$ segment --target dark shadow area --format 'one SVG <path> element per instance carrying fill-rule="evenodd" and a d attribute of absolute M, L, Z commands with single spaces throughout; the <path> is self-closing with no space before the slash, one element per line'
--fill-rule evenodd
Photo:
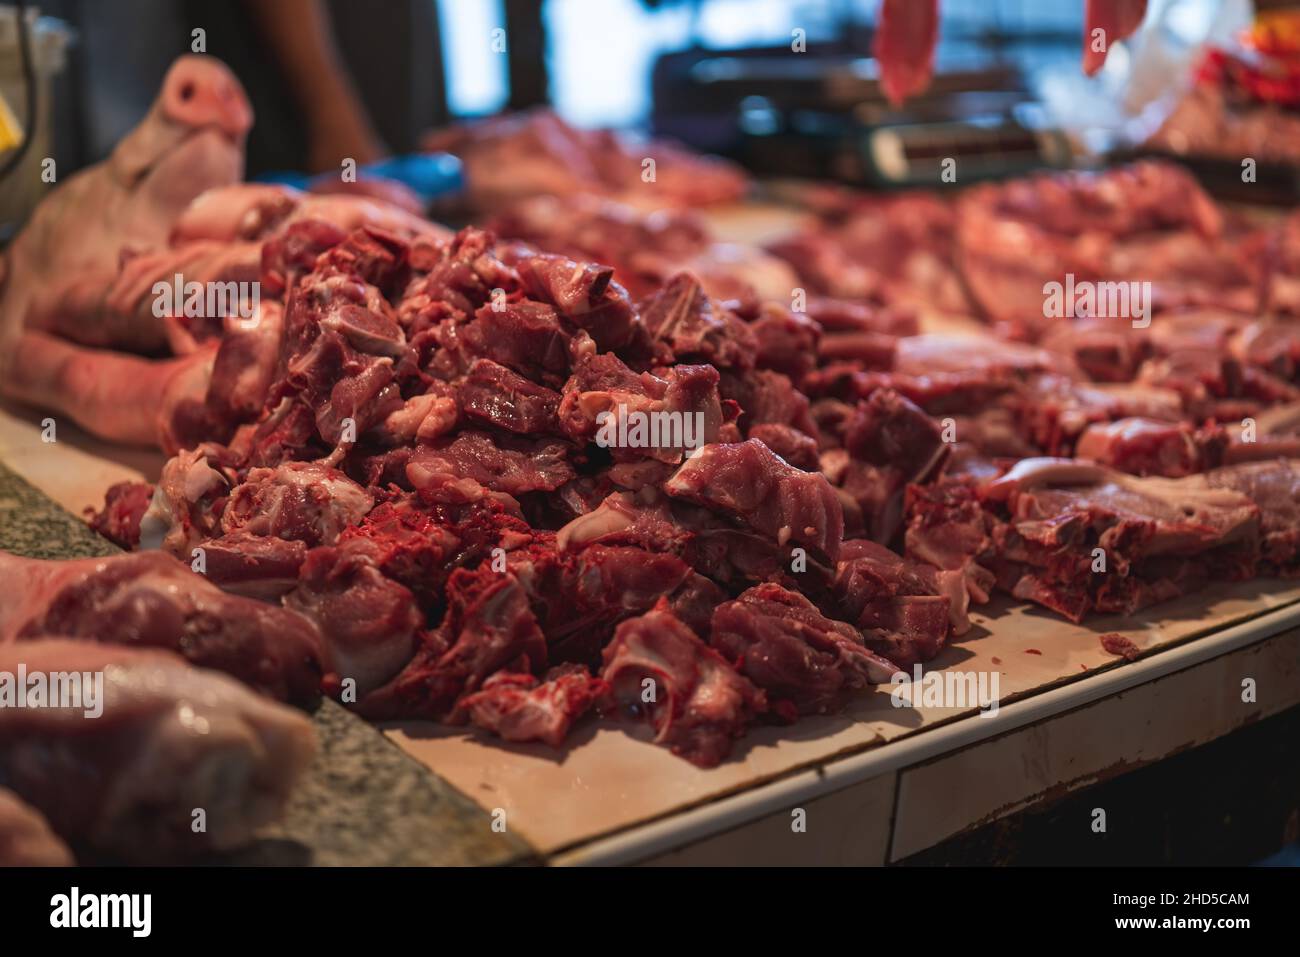
<path fill-rule="evenodd" d="M 1166 866 L 1243 866 L 1259 862 L 1300 839 L 1300 706 L 1216 740 L 1093 786 L 1041 808 L 1023 812 L 953 837 L 902 861 L 901 865 Z M 1091 826 L 1095 807 L 1106 810 L 1106 833 L 1094 833 Z"/>

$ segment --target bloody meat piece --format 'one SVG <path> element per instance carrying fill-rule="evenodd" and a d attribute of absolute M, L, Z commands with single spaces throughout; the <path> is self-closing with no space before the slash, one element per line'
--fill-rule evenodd
<path fill-rule="evenodd" d="M 150 483 L 128 481 L 114 484 L 105 492 L 105 505 L 96 513 L 87 508 L 91 528 L 124 549 L 133 549 L 140 544 L 140 522 L 153 497 L 154 488 Z"/>
<path fill-rule="evenodd" d="M 851 625 L 826 618 L 804 596 L 771 582 L 746 590 L 735 600 L 719 606 L 713 616 L 710 644 L 735 664 L 738 671 L 766 692 L 774 711 L 790 705 L 799 714 L 828 712 L 842 707 L 849 693 L 874 684 L 887 683 L 898 668 L 865 648 L 861 633 Z"/>
<path fill-rule="evenodd" d="M 1113 43 L 1124 40 L 1138 29 L 1146 14 L 1147 0 L 1085 0 L 1085 15 L 1083 69 L 1085 74 L 1091 76 L 1100 70 Z M 1100 31 L 1099 38 L 1095 31 Z"/>
<path fill-rule="evenodd" d="M 783 461 L 761 442 L 753 438 L 743 443 L 708 445 L 691 456 L 663 487 L 669 494 L 739 518 L 760 533 L 774 538 L 779 545 L 806 545 L 830 560 L 837 558 L 843 531 L 843 515 L 839 500 L 823 475 L 801 471 Z"/>
<path fill-rule="evenodd" d="M 939 0 L 881 0 L 873 51 L 879 67 L 881 85 L 889 102 L 899 106 L 909 97 L 924 91 L 929 85 L 933 68 L 934 51 L 938 36 Z"/>
<path fill-rule="evenodd" d="M 934 658 L 942 649 L 952 633 L 963 634 L 969 627 L 964 579 L 960 572 L 942 571 L 927 564 L 906 559 L 872 541 L 856 540 L 844 542 L 833 585 L 835 606 L 845 619 L 860 628 L 868 648 L 902 668 Z"/>
<path fill-rule="evenodd" d="M 300 541 L 310 546 L 332 544 L 343 530 L 359 522 L 374 505 L 373 495 L 336 469 L 310 462 L 288 462 L 271 469 L 259 468 L 249 470 L 246 481 L 231 490 L 221 518 L 221 529 L 227 535 L 236 532 Z"/>
<path fill-rule="evenodd" d="M 1121 634 L 1112 632 L 1100 635 L 1100 642 L 1102 646 L 1108 653 L 1122 657 L 1129 661 L 1135 660 L 1140 655 L 1140 649 L 1132 640 Z"/>
<path fill-rule="evenodd" d="M 461 720 L 464 716 L 456 704 L 462 695 L 478 690 L 486 679 L 498 671 L 527 672 L 547 664 L 546 640 L 531 610 L 526 591 L 514 575 L 495 572 L 487 565 L 475 570 L 459 569 L 450 576 L 447 588 L 448 610 L 437 631 L 425 635 L 414 657 L 389 681 L 360 700 L 360 711 L 371 718 L 418 717 Z"/>
<path fill-rule="evenodd" d="M 600 674 L 610 687 L 604 710 L 650 721 L 655 733 L 655 741 L 700 767 L 714 767 L 727 757 L 734 742 L 768 705 L 764 692 L 736 671 L 721 654 L 709 647 L 663 606 L 621 623 L 603 654 L 604 666 Z"/>
<path fill-rule="evenodd" d="M 462 698 L 459 704 L 475 725 L 489 730 L 508 741 L 540 741 L 552 747 L 559 748 L 573 723 L 591 708 L 596 701 L 608 693 L 608 685 L 601 679 L 592 677 L 584 666 L 569 664 L 550 669 L 543 681 L 528 673 L 500 672 L 488 678 L 481 689 Z"/>
<path fill-rule="evenodd" d="M 1237 578 L 1253 570 L 1259 554 L 1260 508 L 1244 494 L 1214 485 L 1200 474 L 1181 479 L 1137 478 L 1077 460 L 1026 459 L 981 490 L 985 500 L 1005 507 L 1008 517 L 994 532 L 997 556 L 994 562 L 1000 582 L 1018 597 L 1037 601 L 1077 622 L 1092 610 L 1126 613 L 1187 591 L 1212 574 Z"/>
<path fill-rule="evenodd" d="M 462 412 L 469 418 L 521 435 L 534 435 L 558 431 L 558 411 L 561 398 L 557 392 L 536 384 L 501 365 L 488 359 L 478 359 L 473 364 L 457 396 Z"/>
<path fill-rule="evenodd" d="M 418 447 L 406 467 L 406 475 L 414 489 L 423 489 L 443 480 L 469 480 L 489 489 L 515 495 L 535 491 L 553 491 L 575 477 L 575 472 L 566 459 L 567 445 L 558 440 L 494 437 L 487 432 L 464 431 L 449 439 L 439 439 L 429 445 Z"/>
<path fill-rule="evenodd" d="M 1075 455 L 1133 474 L 1180 477 L 1199 471 L 1221 458 L 1226 439 L 1221 430 L 1197 431 L 1185 422 L 1172 423 L 1140 418 L 1126 418 L 1111 422 L 1091 425 L 1084 431 L 1076 445 Z"/>

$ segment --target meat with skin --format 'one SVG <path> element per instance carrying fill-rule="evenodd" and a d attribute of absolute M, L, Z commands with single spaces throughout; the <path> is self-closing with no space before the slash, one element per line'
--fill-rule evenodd
<path fill-rule="evenodd" d="M 171 556 L 154 551 L 110 557 L 51 561 L 23 558 L 0 551 L 0 571 L 16 598 L 0 610 L 0 643 L 24 642 L 48 634 L 80 639 L 83 643 L 175 650 L 197 666 L 228 672 L 257 690 L 281 700 L 305 704 L 317 699 L 321 672 L 320 635 L 310 622 L 291 611 L 226 593 Z"/>
<path fill-rule="evenodd" d="M 101 351 L 102 346 L 158 347 L 164 340 L 162 325 L 141 307 L 142 296 L 153 284 L 129 258 L 148 247 L 165 245 L 172 223 L 186 205 L 206 189 L 235 182 L 242 175 L 242 145 L 253 116 L 237 80 L 221 63 L 206 57 L 185 56 L 173 64 L 147 117 L 116 148 L 107 160 L 74 176 L 41 204 L 0 263 L 0 388 L 7 396 L 56 412 L 113 441 L 156 445 L 169 428 L 158 420 L 176 404 L 166 396 L 184 387 L 184 375 L 195 359 L 151 360 Z"/>
<path fill-rule="evenodd" d="M 3 294 L 6 340 L 5 356 L 21 328 L 48 329 L 52 321 L 69 322 L 67 300 L 86 299 L 94 278 L 115 275 L 122 252 L 164 245 L 173 224 L 188 204 L 207 189 L 237 183 L 243 172 L 243 142 L 252 122 L 251 108 L 235 76 L 218 61 L 204 56 L 183 56 L 171 67 L 146 118 L 119 143 L 107 160 L 71 177 L 42 204 L 7 253 Z M 79 320 L 90 326 L 92 317 L 82 310 Z M 100 332 L 86 327 L 85 334 L 93 341 Z M 107 283 L 97 289 L 102 298 Z M 12 381 L 7 373 L 0 381 Z"/>
<path fill-rule="evenodd" d="M 604 709 L 650 722 L 657 742 L 701 768 L 714 767 L 729 755 L 734 742 L 757 716 L 768 709 L 765 693 L 736 671 L 718 652 L 709 647 L 666 608 L 659 607 L 620 625 L 604 651 L 601 675 L 610 688 Z"/>
<path fill-rule="evenodd" d="M 84 706 L 0 708 L 0 797 L 8 790 L 41 812 L 61 839 L 128 862 L 149 863 L 185 859 L 240 847 L 252 838 L 256 829 L 277 819 L 314 754 L 315 740 L 310 721 L 299 713 L 260 696 L 225 675 L 193 667 L 178 656 L 158 649 L 128 648 L 35 636 L 32 640 L 0 645 L 0 672 L 36 674 L 77 673 L 93 687 L 95 674 L 102 674 L 101 714 L 89 721 Z M 205 828 L 194 828 L 196 809 L 204 811 Z"/>
<path fill-rule="evenodd" d="M 49 824 L 40 813 L 22 801 L 10 791 L 0 787 L 0 867 L 69 867 L 75 864 L 74 856 L 64 842 L 50 830 Z"/>
<path fill-rule="evenodd" d="M 777 584 L 767 583 L 745 591 L 735 600 L 719 606 L 713 614 L 710 644 L 736 665 L 739 672 L 765 691 L 774 712 L 789 708 L 800 714 L 821 713 L 838 709 L 845 703 L 848 693 L 888 681 L 898 669 L 866 648 L 859 632 L 850 625 L 825 618 L 808 599 Z"/>
<path fill-rule="evenodd" d="M 420 236 L 442 237 L 444 229 L 381 202 L 346 196 L 311 197 L 284 188 L 241 183 L 244 139 L 253 116 L 239 81 L 218 60 L 184 55 L 172 66 L 147 117 L 120 142 L 108 159 L 70 178 L 41 203 L 0 264 L 0 388 L 6 396 L 58 414 L 111 441 L 160 447 L 170 454 L 230 427 L 225 415 L 194 422 L 211 378 L 228 414 L 243 415 L 260 404 L 274 342 L 276 302 L 266 301 L 260 314 L 225 318 L 235 325 L 224 331 L 222 317 L 155 316 L 156 286 L 182 275 L 186 283 L 253 283 L 263 278 L 263 250 L 282 232 L 325 221 L 344 231 L 368 225 Z M 233 349 L 215 370 L 202 341 L 225 332 L 242 343 L 238 360 Z M 262 290 L 267 299 L 283 290 L 272 275 Z M 170 350 L 176 358 L 153 358 Z"/>

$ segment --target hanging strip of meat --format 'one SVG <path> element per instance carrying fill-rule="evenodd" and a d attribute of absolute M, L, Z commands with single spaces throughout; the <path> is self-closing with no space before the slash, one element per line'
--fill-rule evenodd
<path fill-rule="evenodd" d="M 1086 0 L 1083 63 L 1084 73 L 1089 76 L 1096 74 L 1104 64 L 1111 45 L 1132 35 L 1142 23 L 1146 12 L 1147 0 Z"/>
<path fill-rule="evenodd" d="M 880 79 L 885 94 L 891 103 L 899 105 L 908 97 L 924 92 L 931 80 L 938 25 L 938 0 L 882 0 L 874 43 L 874 53 L 879 65 Z"/>
<path fill-rule="evenodd" d="M 881 0 L 874 45 L 874 54 L 879 65 L 881 85 L 888 100 L 896 106 L 924 91 L 930 84 L 938 32 L 938 0 Z M 1132 35 L 1143 22 L 1148 0 L 1085 0 L 1085 17 L 1083 71 L 1090 77 L 1102 68 L 1111 45 Z"/>

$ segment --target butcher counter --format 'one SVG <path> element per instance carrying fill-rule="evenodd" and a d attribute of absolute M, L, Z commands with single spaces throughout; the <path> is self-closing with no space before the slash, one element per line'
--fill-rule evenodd
<path fill-rule="evenodd" d="M 974 617 L 977 629 L 938 659 L 938 666 L 997 669 L 1002 679 L 997 713 L 893 707 L 887 692 L 877 692 L 845 714 L 757 732 L 736 759 L 706 772 L 615 729 L 585 730 L 563 760 L 541 745 L 503 747 L 469 730 L 408 723 L 377 730 L 328 701 L 314 715 L 321 750 L 285 821 L 233 862 L 312 864 L 894 863 L 1008 861 L 1114 863 L 1237 861 L 1243 854 L 1261 857 L 1297 837 L 1300 701 L 1300 589 L 1293 582 L 1257 581 L 1209 588 L 1125 623 L 1102 619 L 1080 628 L 1005 601 Z M 54 443 L 43 441 L 40 416 L 9 405 L 0 415 L 0 548 L 44 558 L 110 554 L 115 549 L 77 517 L 110 483 L 157 474 L 159 456 L 105 445 L 63 424 Z M 1098 636 L 1119 629 L 1132 638 L 1141 656 L 1129 662 L 1103 649 Z"/>

